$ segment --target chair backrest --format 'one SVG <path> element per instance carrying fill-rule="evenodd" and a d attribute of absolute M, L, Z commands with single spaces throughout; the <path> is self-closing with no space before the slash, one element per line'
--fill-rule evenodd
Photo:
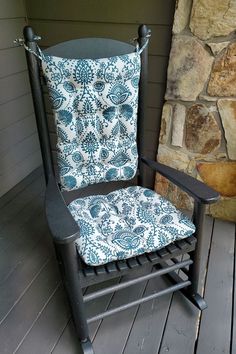
<path fill-rule="evenodd" d="M 44 52 L 47 55 L 63 58 L 74 59 L 92 59 L 107 58 L 116 56 L 120 56 L 131 53 L 135 51 L 135 46 L 122 42 L 116 40 L 100 38 L 84 38 L 61 43 L 46 49 Z M 42 152 L 46 178 L 52 173 L 56 173 L 53 162 L 55 154 L 55 141 L 55 133 L 49 134 L 48 125 L 45 116 L 45 111 L 41 86 L 40 73 L 38 61 L 34 55 L 27 51 L 26 53 L 34 102 L 36 116 Z M 139 86 L 138 126 L 137 139 L 139 155 L 142 155 L 143 148 L 142 144 L 143 138 L 145 109 L 146 103 L 145 99 L 146 93 L 147 61 L 147 46 L 141 54 L 141 74 Z M 26 46 L 33 51 L 37 51 L 36 37 L 31 27 L 25 27 L 24 32 Z M 146 36 L 149 32 L 145 25 L 139 26 L 139 36 L 138 40 L 141 47 L 146 41 Z M 139 166 L 139 183 L 145 185 L 144 174 L 142 170 L 142 166 Z"/>
<path fill-rule="evenodd" d="M 81 39 L 76 39 L 60 43 L 44 50 L 44 53 L 55 56 L 72 59 L 74 58 L 87 59 L 91 59 L 106 58 L 121 55 L 127 54 L 132 52 L 136 49 L 133 45 L 123 42 L 116 40 L 105 38 L 83 38 Z"/>

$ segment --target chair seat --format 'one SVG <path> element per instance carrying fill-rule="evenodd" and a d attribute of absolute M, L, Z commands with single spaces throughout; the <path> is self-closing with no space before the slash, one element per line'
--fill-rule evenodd
<path fill-rule="evenodd" d="M 185 238 L 191 235 L 195 232 L 195 227 L 188 217 L 178 210 L 167 200 L 153 191 L 149 189 L 137 186 L 130 187 L 117 190 L 106 195 L 96 195 L 77 199 L 71 202 L 68 207 L 72 215 L 80 228 L 80 236 L 76 241 L 78 251 L 85 263 L 92 266 L 96 266 L 108 263 L 112 261 L 130 258 L 147 252 L 148 253 L 160 249 L 177 240 Z"/>

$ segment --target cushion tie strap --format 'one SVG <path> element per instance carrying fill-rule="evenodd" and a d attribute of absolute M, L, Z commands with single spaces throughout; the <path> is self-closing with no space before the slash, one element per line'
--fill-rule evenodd
<path fill-rule="evenodd" d="M 149 31 L 145 37 L 143 38 L 145 38 L 145 42 L 144 43 L 141 47 L 139 47 L 138 38 L 134 38 L 133 41 L 136 42 L 136 52 L 139 54 L 141 54 L 145 48 L 146 48 L 149 43 L 149 39 L 151 36 L 151 31 Z"/>
<path fill-rule="evenodd" d="M 35 51 L 28 47 L 25 42 L 24 39 L 20 38 L 14 40 L 14 44 L 18 45 L 19 46 L 24 46 L 25 50 L 26 50 L 37 57 L 39 59 L 42 61 L 44 57 L 44 55 L 42 51 L 38 45 L 39 44 L 35 43 L 36 45 L 36 50 L 38 51 Z M 41 39 L 41 37 L 37 36 L 35 36 L 35 41 Z"/>
<path fill-rule="evenodd" d="M 37 52 L 28 47 L 25 43 L 24 41 L 23 45 L 26 50 L 37 57 L 39 59 L 42 61 L 44 57 L 44 55 L 42 51 L 38 45 L 36 43 Z"/>

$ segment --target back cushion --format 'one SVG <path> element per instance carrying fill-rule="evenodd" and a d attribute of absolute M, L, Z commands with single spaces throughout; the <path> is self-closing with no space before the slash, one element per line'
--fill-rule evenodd
<path fill-rule="evenodd" d="M 108 58 L 96 59 L 67 59 L 48 55 L 44 55 L 42 62 L 43 72 L 46 78 L 56 123 L 57 137 L 57 155 L 60 181 L 63 189 L 67 191 L 84 187 L 94 183 L 132 179 L 136 174 L 138 158 L 136 140 L 136 131 L 139 81 L 140 75 L 140 55 L 135 52 L 128 54 Z"/>

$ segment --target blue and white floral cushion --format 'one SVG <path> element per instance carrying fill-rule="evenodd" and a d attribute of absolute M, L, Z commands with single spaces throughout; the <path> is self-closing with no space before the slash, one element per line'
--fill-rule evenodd
<path fill-rule="evenodd" d="M 150 252 L 162 248 L 176 240 L 186 238 L 195 232 L 195 227 L 191 221 L 183 214 L 179 211 L 167 200 L 153 191 L 142 187 L 135 186 L 117 190 L 106 195 L 100 195 L 77 199 L 70 203 L 68 207 L 72 215 L 80 228 L 80 236 L 76 241 L 78 251 L 85 263 L 94 266 L 105 264 L 115 260 L 126 259 L 146 252 Z"/>
<path fill-rule="evenodd" d="M 132 178 L 136 175 L 137 165 L 136 128 L 138 95 L 138 89 L 140 74 L 140 54 L 135 52 L 130 54 L 100 59 L 68 59 L 47 55 L 42 56 L 42 67 L 48 86 L 57 128 L 57 150 L 60 180 L 63 190 L 72 190 L 96 183 L 117 180 L 127 180 Z"/>

